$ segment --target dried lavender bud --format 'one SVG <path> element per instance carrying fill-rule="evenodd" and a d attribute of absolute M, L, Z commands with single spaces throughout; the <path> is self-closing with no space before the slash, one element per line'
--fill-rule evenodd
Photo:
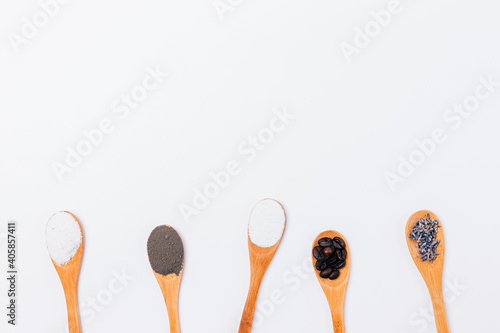
<path fill-rule="evenodd" d="M 420 256 L 420 259 L 424 262 L 428 260 L 432 264 L 436 259 L 439 254 L 436 251 L 440 241 L 436 239 L 439 226 L 438 220 L 432 220 L 428 213 L 425 218 L 421 218 L 416 222 L 408 236 L 411 239 L 416 241 Z"/>

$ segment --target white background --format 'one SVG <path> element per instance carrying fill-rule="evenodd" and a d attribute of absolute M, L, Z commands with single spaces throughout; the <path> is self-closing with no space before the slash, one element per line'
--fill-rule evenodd
<path fill-rule="evenodd" d="M 36 0 L 0 1 L 0 213 L 2 250 L 4 254 L 6 221 L 18 220 L 19 254 L 18 327 L 8 327 L 2 306 L 1 332 L 63 333 L 66 325 L 65 301 L 60 283 L 46 250 L 43 228 L 54 211 L 69 210 L 81 220 L 85 235 L 85 251 L 78 288 L 82 315 L 95 317 L 83 323 L 83 332 L 168 332 L 167 310 L 147 258 L 146 241 L 151 229 L 160 224 L 172 224 L 183 237 L 186 254 L 185 270 L 180 293 L 180 316 L 182 332 L 236 333 L 250 280 L 245 225 L 254 203 L 267 196 L 282 201 L 288 216 L 286 233 L 261 286 L 255 332 L 332 332 L 327 302 L 309 264 L 298 276 L 291 268 L 302 265 L 317 234 L 330 228 L 342 232 L 350 244 L 352 264 L 345 310 L 346 330 L 351 333 L 381 332 L 402 333 L 435 332 L 434 324 L 421 311 L 430 310 L 427 289 L 408 253 L 403 229 L 409 216 L 418 209 L 431 209 L 441 218 L 446 238 L 445 280 L 461 286 L 447 291 L 449 323 L 453 333 L 500 331 L 500 258 L 498 205 L 500 181 L 499 133 L 500 87 L 456 129 L 442 119 L 445 111 L 473 94 L 481 76 L 500 81 L 499 6 L 495 1 L 401 0 L 401 11 L 349 62 L 340 49 L 341 42 L 352 43 L 357 30 L 373 20 L 370 12 L 388 8 L 388 1 L 237 1 L 221 20 L 211 1 L 72 1 L 60 7 L 58 13 L 16 52 L 9 39 L 11 33 L 20 34 L 24 17 L 30 18 L 41 9 Z M 181 216 L 178 206 L 191 203 L 196 188 L 200 189 L 210 181 L 209 173 L 222 170 L 230 160 L 240 161 L 241 173 L 188 224 Z M 81 131 L 95 129 L 104 117 L 112 120 L 115 127 L 81 164 L 59 181 L 51 166 L 55 161 L 64 163 L 67 145 L 74 148 L 84 137 Z M 397 171 L 400 155 L 407 158 L 417 147 L 414 141 L 429 138 L 434 129 L 443 128 L 448 138 L 392 192 L 383 174 Z M 171 74 L 123 121 L 110 109 L 113 102 L 142 82 L 148 65 Z M 267 126 L 277 108 L 297 116 L 252 162 L 238 152 L 238 146 Z M 108 284 L 123 270 L 134 279 L 109 299 Z M 274 290 L 283 292 L 280 304 L 268 305 Z M 0 303 L 7 304 L 6 283 L 2 277 Z M 99 310 L 92 310 L 88 299 L 97 299 Z"/>

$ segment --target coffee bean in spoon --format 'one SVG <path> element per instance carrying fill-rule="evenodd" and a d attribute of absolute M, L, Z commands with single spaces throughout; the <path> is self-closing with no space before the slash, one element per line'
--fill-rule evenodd
<path fill-rule="evenodd" d="M 333 248 L 331 247 L 327 247 L 323 249 L 323 253 L 327 258 L 331 257 L 334 252 Z"/>
<path fill-rule="evenodd" d="M 334 280 L 338 278 L 340 274 L 341 273 L 337 270 L 332 270 L 331 274 L 327 277 L 331 280 Z"/>
<path fill-rule="evenodd" d="M 342 238 L 338 237 L 331 238 L 329 237 L 323 237 L 317 241 L 318 246 L 313 247 L 313 256 L 316 261 L 315 266 L 318 271 L 321 278 L 333 280 L 337 279 L 342 274 L 341 269 L 346 266 L 346 260 L 348 255 L 345 242 Z"/>
<path fill-rule="evenodd" d="M 343 248 L 338 242 L 334 241 L 332 241 L 332 248 L 335 248 L 333 249 L 338 250 L 343 249 Z"/>
<path fill-rule="evenodd" d="M 323 237 L 325 238 L 320 239 L 318 242 L 319 245 L 324 248 L 326 247 L 330 247 L 332 244 L 332 239 L 327 237 Z"/>
<path fill-rule="evenodd" d="M 335 269 L 339 269 L 343 268 L 346 264 L 345 259 L 344 261 L 340 261 L 334 264 L 333 266 Z"/>
<path fill-rule="evenodd" d="M 313 249 L 313 257 L 316 259 L 320 259 L 322 257 L 322 253 L 323 249 L 319 246 L 318 246 Z"/>
<path fill-rule="evenodd" d="M 345 243 L 340 237 L 337 237 L 333 238 L 333 241 L 340 245 L 343 248 L 345 248 Z"/>
<path fill-rule="evenodd" d="M 327 260 L 327 264 L 329 265 L 333 265 L 341 260 L 339 259 L 336 255 L 332 257 Z"/>
<path fill-rule="evenodd" d="M 324 270 L 328 265 L 325 260 L 318 260 L 316 263 L 316 269 L 320 271 Z"/>
<path fill-rule="evenodd" d="M 323 278 L 327 278 L 332 274 L 333 270 L 333 268 L 329 267 L 326 268 L 320 272 L 320 276 Z"/>
<path fill-rule="evenodd" d="M 343 250 L 337 250 L 336 253 L 337 257 L 341 260 L 345 260 L 346 258 L 347 253 L 345 249 L 341 249 Z"/>

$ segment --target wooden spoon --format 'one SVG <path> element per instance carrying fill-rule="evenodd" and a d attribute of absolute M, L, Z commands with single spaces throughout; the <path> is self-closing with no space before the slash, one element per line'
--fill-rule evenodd
<path fill-rule="evenodd" d="M 328 301 L 330 308 L 333 322 L 334 332 L 337 333 L 345 333 L 344 314 L 344 304 L 350 269 L 350 253 L 347 241 L 345 239 L 338 231 L 325 231 L 318 235 L 313 244 L 311 251 L 318 245 L 318 241 L 322 238 L 327 237 L 331 238 L 338 237 L 344 241 L 347 252 L 346 265 L 340 269 L 340 276 L 334 280 L 325 279 L 320 277 L 320 272 L 315 267 L 316 259 L 312 256 L 313 264 L 313 269 L 324 292 Z"/>
<path fill-rule="evenodd" d="M 57 264 L 51 259 L 58 274 L 62 284 L 66 300 L 68 317 L 69 333 L 81 333 L 81 329 L 77 296 L 77 289 L 79 273 L 83 254 L 84 238 L 82 228 L 80 222 L 72 213 L 66 211 L 63 213 L 67 213 L 73 216 L 78 223 L 82 236 L 82 241 L 76 253 L 67 264 L 59 265 Z"/>
<path fill-rule="evenodd" d="M 184 252 L 182 240 L 173 227 L 166 225 L 155 228 L 150 235 L 148 241 L 148 256 L 155 276 L 162 292 L 166 304 L 169 320 L 171 333 L 180 333 L 180 327 L 178 311 L 178 302 L 180 285 L 183 273 L 184 265 Z M 168 256 L 172 256 L 172 253 L 165 252 L 161 254 L 164 258 L 155 258 L 152 252 L 155 248 L 149 248 L 153 246 L 151 242 L 153 234 L 157 232 L 162 232 L 162 228 L 166 230 L 165 228 L 169 228 L 174 231 L 178 238 L 178 246 L 182 247 L 182 256 L 178 258 L 180 265 L 179 271 L 164 275 L 160 272 L 155 271 L 156 264 L 162 265 L 157 260 L 164 260 Z M 163 240 L 167 243 L 167 238 Z M 165 244 L 168 250 L 168 244 Z"/>
<path fill-rule="evenodd" d="M 422 210 L 412 215 L 409 219 L 406 226 L 405 234 L 409 250 L 414 262 L 419 270 L 426 283 L 430 293 L 434 310 L 436 325 L 438 333 L 449 333 L 449 330 L 442 290 L 442 282 L 445 248 L 444 238 L 442 225 L 436 215 L 430 211 L 426 210 Z M 425 218 L 428 213 L 432 220 L 438 220 L 439 226 L 436 239 L 441 241 L 440 242 L 436 250 L 439 254 L 432 264 L 428 261 L 422 262 L 419 255 L 416 241 L 409 238 L 408 236 L 416 222 L 421 218 Z"/>
<path fill-rule="evenodd" d="M 285 215 L 285 224 L 281 238 L 273 246 L 264 248 L 258 246 L 251 241 L 250 235 L 248 235 L 248 242 L 250 259 L 251 275 L 249 291 L 239 327 L 238 333 L 247 333 L 251 332 L 256 302 L 258 293 L 262 279 L 281 241 L 286 225 L 286 212 Z M 283 209 L 284 212 L 283 206 L 278 202 Z"/>
<path fill-rule="evenodd" d="M 180 333 L 180 326 L 178 312 L 178 298 L 180 285 L 182 277 L 182 270 L 179 275 L 172 274 L 168 276 L 164 276 L 158 273 L 154 273 L 163 294 L 166 305 L 169 318 L 170 326 L 170 333 Z"/>

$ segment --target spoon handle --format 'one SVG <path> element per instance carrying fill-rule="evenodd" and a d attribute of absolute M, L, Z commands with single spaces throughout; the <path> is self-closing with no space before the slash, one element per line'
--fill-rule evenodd
<path fill-rule="evenodd" d="M 166 297 L 167 313 L 168 312 L 170 327 L 170 332 L 173 333 L 180 333 L 180 327 L 178 311 L 178 296 L 179 288 L 171 288 L 169 294 L 170 295 Z"/>
<path fill-rule="evenodd" d="M 435 318 L 437 330 L 438 333 L 449 333 L 448 321 L 447 318 L 444 300 L 442 291 L 441 287 L 438 291 L 437 288 L 431 288 L 430 291 L 433 307 Z"/>
<path fill-rule="evenodd" d="M 251 332 L 256 302 L 258 293 L 260 286 L 265 270 L 258 270 L 256 273 L 252 272 L 249 290 L 246 302 L 240 324 L 239 328 L 238 333 L 247 333 Z"/>
<path fill-rule="evenodd" d="M 332 288 L 326 293 L 331 312 L 334 330 L 335 333 L 345 333 L 344 314 L 344 305 L 346 292 L 346 288 Z"/>
<path fill-rule="evenodd" d="M 67 307 L 68 319 L 69 333 L 81 333 L 80 319 L 79 314 L 77 296 L 77 290 L 76 285 L 67 286 L 64 290 L 66 301 Z"/>
<path fill-rule="evenodd" d="M 170 327 L 170 333 L 180 333 L 180 327 L 178 311 L 178 298 L 181 278 L 180 276 L 169 280 L 157 277 L 158 282 L 162 291 L 166 305 L 169 319 Z"/>

